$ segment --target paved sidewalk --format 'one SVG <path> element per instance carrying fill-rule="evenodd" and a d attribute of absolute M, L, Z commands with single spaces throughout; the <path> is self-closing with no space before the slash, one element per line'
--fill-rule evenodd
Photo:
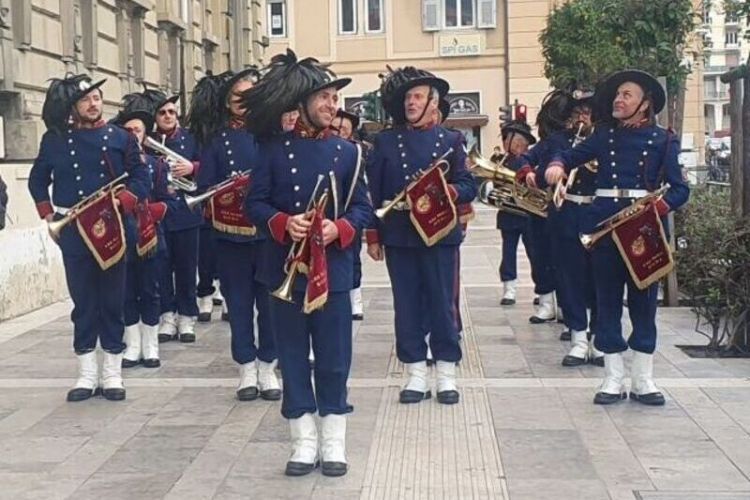
<path fill-rule="evenodd" d="M 238 403 L 234 398 L 237 370 L 230 357 L 228 324 L 217 320 L 198 329 L 198 342 L 192 345 L 163 344 L 161 369 L 138 368 L 127 371 L 127 402 L 117 403 L 97 399 L 77 404 L 65 403 L 65 394 L 76 373 L 67 302 L 0 324 L 0 498 L 151 499 L 234 498 L 437 499 L 443 498 L 713 500 L 750 499 L 750 360 L 691 360 L 673 345 L 702 341 L 694 331 L 694 316 L 686 309 L 659 310 L 660 346 L 654 371 L 669 400 L 664 408 L 649 408 L 627 402 L 608 408 L 594 406 L 591 401 L 602 370 L 596 367 L 564 368 L 559 365 L 567 346 L 557 340 L 559 325 L 528 325 L 533 295 L 525 256 L 519 252 L 521 282 L 518 305 L 508 308 L 499 307 L 499 232 L 494 229 L 494 211 L 480 209 L 462 252 L 462 310 L 464 321 L 464 360 L 460 366 L 461 404 L 450 407 L 439 405 L 434 399 L 418 405 L 400 406 L 396 399 L 405 374 L 394 353 L 392 301 L 385 266 L 364 260 L 366 320 L 356 324 L 350 401 L 356 408 L 350 419 L 348 436 L 349 474 L 341 479 L 325 478 L 317 471 L 305 478 L 286 478 L 282 472 L 288 453 L 288 428 L 275 402 Z"/>

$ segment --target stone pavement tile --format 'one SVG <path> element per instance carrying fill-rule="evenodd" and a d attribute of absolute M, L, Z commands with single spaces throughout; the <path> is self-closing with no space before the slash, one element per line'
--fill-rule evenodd
<path fill-rule="evenodd" d="M 494 345 L 488 346 L 480 343 L 479 353 L 485 377 L 492 378 L 525 378 L 534 376 L 526 360 L 519 346 L 498 346 Z"/>
<path fill-rule="evenodd" d="M 343 489 L 330 489 L 320 486 L 316 486 L 312 493 L 311 500 L 359 500 L 362 495 L 361 489 L 355 489 L 351 490 Z M 336 479 L 332 479 L 334 482 Z"/>
<path fill-rule="evenodd" d="M 22 388 L 18 389 L 0 389 L 0 407 L 9 412 L 0 422 L 0 441 L 6 436 L 19 434 L 32 427 L 52 413 L 60 406 L 65 404 L 65 391 L 58 389 L 35 388 L 35 389 Z"/>
<path fill-rule="evenodd" d="M 3 438 L 0 442 L 0 470 L 7 472 L 43 472 L 62 462 L 79 448 L 84 445 L 88 438 L 83 436 L 59 436 L 29 437 L 21 435 L 19 436 Z"/>
<path fill-rule="evenodd" d="M 26 333 L 1 343 L 3 348 L 0 352 L 0 362 L 14 357 L 19 353 L 24 351 L 29 348 L 47 340 L 45 336 L 41 335 L 38 330 L 35 330 L 31 333 Z"/>
<path fill-rule="evenodd" d="M 582 375 L 580 369 L 562 366 L 561 361 L 567 351 L 564 347 L 562 342 L 557 341 L 556 348 L 550 349 L 549 347 L 536 345 L 534 346 L 521 344 L 521 349 L 526 360 L 534 376 L 541 378 L 580 378 Z M 599 369 L 603 374 L 603 369 Z"/>
<path fill-rule="evenodd" d="M 510 495 L 510 500 L 558 500 L 565 499 L 588 500 L 601 500 L 609 498 L 607 490 L 601 481 L 595 479 L 591 480 L 538 479 L 517 479 L 510 477 L 508 481 L 508 487 Z"/>
<path fill-rule="evenodd" d="M 225 387 L 213 387 L 209 388 L 183 388 L 148 424 L 155 426 L 187 426 L 191 425 L 210 426 L 216 426 L 220 425 L 236 402 L 234 389 Z"/>
<path fill-rule="evenodd" d="M 750 434 L 740 426 L 699 388 L 672 388 L 670 393 L 676 401 L 714 442 L 739 470 L 743 472 L 746 477 L 750 477 Z"/>
<path fill-rule="evenodd" d="M 75 490 L 79 480 L 67 478 L 53 478 L 48 474 L 43 472 L 37 473 L 22 473 L 0 472 L 0 499 L 5 500 L 42 500 L 62 500 L 69 497 L 67 492 Z"/>
<path fill-rule="evenodd" d="M 388 375 L 388 369 L 390 358 L 394 348 L 392 337 L 389 342 L 374 342 L 357 339 L 353 346 L 353 356 L 350 377 L 355 378 L 381 378 Z"/>
<path fill-rule="evenodd" d="M 285 446 L 289 441 L 289 424 L 280 414 L 280 402 L 275 402 L 271 403 L 265 402 L 260 402 L 261 404 L 266 403 L 267 408 L 254 431 L 248 440 L 250 446 L 254 443 L 283 443 Z M 259 401 L 249 403 L 254 404 Z"/>
<path fill-rule="evenodd" d="M 750 490 L 740 492 L 712 491 L 636 491 L 638 500 L 747 500 L 750 496 Z"/>
<path fill-rule="evenodd" d="M 69 437 L 89 437 L 99 432 L 107 426 L 114 418 L 123 413 L 124 405 L 107 401 L 102 398 L 93 398 L 85 402 L 74 404 L 64 402 L 42 420 L 27 430 L 23 436 L 36 436 L 41 437 L 58 435 L 62 432 Z"/>
<path fill-rule="evenodd" d="M 289 478 L 283 475 L 283 463 L 277 472 L 278 476 L 270 480 L 253 474 L 245 475 L 230 475 L 221 486 L 216 495 L 211 498 L 215 500 L 243 500 L 259 498 L 286 500 L 298 500 L 311 498 L 316 480 L 320 478 L 320 472 L 317 470 L 306 476 L 302 477 Z"/>
<path fill-rule="evenodd" d="M 472 324 L 479 327 L 500 327 L 509 325 L 506 313 L 498 307 L 471 307 L 470 312 Z"/>
<path fill-rule="evenodd" d="M 150 499 L 162 498 L 180 476 L 180 471 L 167 471 L 154 469 L 149 471 L 135 472 L 116 472 L 96 473 L 78 488 L 72 496 L 77 500 L 99 500 L 103 498 L 115 500 Z"/>
<path fill-rule="evenodd" d="M 216 430 L 216 426 L 202 425 L 167 425 L 163 426 L 147 425 L 124 445 L 99 469 L 98 473 L 150 473 L 154 471 L 158 471 L 165 474 L 170 472 L 179 473 L 192 462 L 205 445 Z"/>
<path fill-rule="evenodd" d="M 282 442 L 253 442 L 246 445 L 234 462 L 224 481 L 217 491 L 218 496 L 227 490 L 232 492 L 237 484 L 253 478 L 258 481 L 264 483 L 269 487 L 268 491 L 282 491 L 287 489 L 287 485 L 291 487 L 302 484 L 305 491 L 311 492 L 314 484 L 319 476 L 316 472 L 302 478 L 288 479 L 284 474 L 284 469 L 291 450 L 290 442 L 286 439 Z"/>
<path fill-rule="evenodd" d="M 480 326 L 472 324 L 472 331 L 477 337 L 478 342 L 485 340 L 495 339 L 499 338 L 510 341 L 514 344 L 517 343 L 516 336 L 513 329 L 510 325 L 498 326 Z"/>
<path fill-rule="evenodd" d="M 392 326 L 394 319 L 394 314 L 392 310 L 378 310 L 366 311 L 366 316 L 363 322 L 363 326 L 366 325 L 378 325 L 382 327 L 382 325 L 388 325 Z"/>
<path fill-rule="evenodd" d="M 488 388 L 487 392 L 494 426 L 497 431 L 505 429 L 518 430 L 574 430 L 574 426 L 556 389 L 548 388 L 523 389 L 517 388 Z"/>
<path fill-rule="evenodd" d="M 266 415 L 271 411 L 267 405 L 247 404 L 238 404 L 232 410 L 223 423 L 210 438 L 206 445 L 184 471 L 179 479 L 171 488 L 165 498 L 171 500 L 186 500 L 212 498 L 218 491 L 235 462 L 244 449 L 261 420 Z"/>
<path fill-rule="evenodd" d="M 573 481 L 582 480 L 597 480 L 598 478 L 587 449 L 576 430 L 539 430 L 505 429 L 499 428 L 497 432 L 504 468 L 509 481 L 536 479 Z"/>
<path fill-rule="evenodd" d="M 632 489 L 652 489 L 653 485 L 648 475 L 611 419 L 606 408 L 592 404 L 593 391 L 585 388 L 563 388 L 558 390 L 561 399 L 590 456 L 598 476 L 610 491 L 627 490 L 626 498 L 633 499 Z"/>
<path fill-rule="evenodd" d="M 750 388 L 710 388 L 703 391 L 747 432 L 750 433 L 750 412 L 748 409 L 750 398 Z"/>

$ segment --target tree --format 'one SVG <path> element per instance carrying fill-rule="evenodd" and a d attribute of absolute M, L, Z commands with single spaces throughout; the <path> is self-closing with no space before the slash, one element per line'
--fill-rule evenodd
<path fill-rule="evenodd" d="M 573 0 L 553 10 L 548 20 L 547 26 L 540 36 L 545 61 L 545 75 L 555 87 L 562 88 L 571 85 L 592 89 L 609 73 L 626 68 L 638 68 L 659 76 L 666 76 L 669 96 L 668 109 L 669 122 L 677 131 L 681 131 L 682 103 L 684 99 L 685 80 L 691 69 L 683 64 L 685 47 L 695 23 L 695 15 L 691 0 Z"/>

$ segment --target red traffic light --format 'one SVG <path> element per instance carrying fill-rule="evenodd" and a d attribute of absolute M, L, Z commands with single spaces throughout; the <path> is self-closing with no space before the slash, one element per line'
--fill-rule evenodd
<path fill-rule="evenodd" d="M 514 119 L 518 121 L 526 122 L 527 120 L 527 106 L 522 104 L 518 104 L 515 108 L 515 114 Z"/>

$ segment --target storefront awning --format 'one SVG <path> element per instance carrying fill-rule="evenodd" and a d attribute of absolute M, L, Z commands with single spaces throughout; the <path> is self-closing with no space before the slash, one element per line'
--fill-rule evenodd
<path fill-rule="evenodd" d="M 465 115 L 450 115 L 446 121 L 444 126 L 456 128 L 468 128 L 481 127 L 489 123 L 489 118 L 487 115 L 479 114 L 467 114 Z"/>

